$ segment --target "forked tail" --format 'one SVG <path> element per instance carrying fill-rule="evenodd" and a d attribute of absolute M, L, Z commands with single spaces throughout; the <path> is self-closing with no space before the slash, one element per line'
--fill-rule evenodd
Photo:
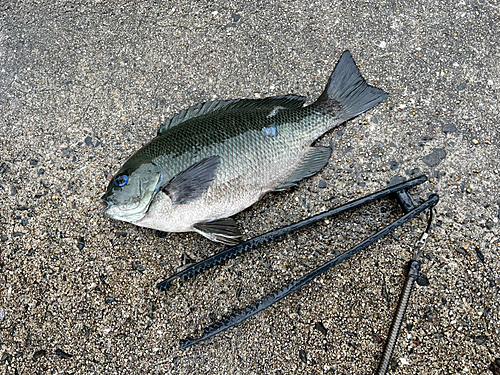
<path fill-rule="evenodd" d="M 321 95 L 312 106 L 321 108 L 321 110 L 332 113 L 342 122 L 346 121 L 364 112 L 377 105 L 387 98 L 388 94 L 382 90 L 368 85 L 361 75 L 349 51 L 344 52 L 330 77 L 325 89 Z"/>

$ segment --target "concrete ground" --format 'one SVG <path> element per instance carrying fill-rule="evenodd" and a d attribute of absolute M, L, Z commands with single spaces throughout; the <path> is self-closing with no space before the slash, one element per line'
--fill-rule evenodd
<path fill-rule="evenodd" d="M 412 295 L 390 374 L 500 374 L 500 314 L 500 207 L 499 176 L 500 3 L 496 0 L 448 2 L 422 1 L 215 1 L 207 3 L 184 1 L 67 1 L 1 1 L 0 9 L 0 374 L 372 374 L 376 368 L 403 283 L 403 268 L 410 256 L 410 247 L 425 227 L 425 216 L 418 218 L 376 244 L 245 323 L 182 352 L 178 339 L 200 334 L 203 328 L 314 269 L 402 213 L 394 201 L 385 200 L 288 236 L 209 271 L 195 279 L 175 284 L 164 294 L 154 286 L 191 259 L 196 262 L 224 248 L 196 234 L 164 234 L 104 218 L 99 200 L 107 185 L 107 175 L 115 172 L 129 155 L 153 138 L 160 123 L 182 109 L 205 100 L 261 97 L 293 93 L 317 98 L 342 52 L 349 49 L 366 80 L 391 94 L 385 102 L 321 138 L 320 142 L 336 148 L 328 166 L 293 189 L 269 195 L 236 217 L 247 238 L 314 214 L 382 188 L 395 176 L 407 178 L 426 173 L 430 181 L 410 191 L 415 201 L 422 201 L 430 192 L 441 195 L 423 263 L 424 279 Z"/>

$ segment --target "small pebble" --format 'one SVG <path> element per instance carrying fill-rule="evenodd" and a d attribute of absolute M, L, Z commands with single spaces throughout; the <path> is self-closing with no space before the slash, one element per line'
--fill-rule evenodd
<path fill-rule="evenodd" d="M 327 185 L 326 181 L 322 180 L 320 180 L 318 185 L 318 189 L 319 188 L 323 189 L 327 187 Z"/>
<path fill-rule="evenodd" d="M 305 351 L 305 350 L 300 349 L 302 350 L 299 351 L 299 356 L 302 361 L 307 364 L 307 355 Z"/>
<path fill-rule="evenodd" d="M 487 340 L 487 336 L 483 335 L 478 335 L 480 336 L 472 336 L 473 341 L 478 345 L 483 345 Z"/>
<path fill-rule="evenodd" d="M 427 276 L 425 276 L 427 275 L 422 273 L 418 278 L 417 280 L 417 284 L 420 286 L 425 286 L 425 287 L 430 285 L 430 283 Z"/>
<path fill-rule="evenodd" d="M 115 299 L 111 297 L 108 297 L 105 299 L 105 303 L 111 303 L 115 301 Z"/>
<path fill-rule="evenodd" d="M 324 335 L 326 336 L 327 334 L 327 330 L 323 324 L 322 322 L 316 322 L 314 328 L 319 331 Z"/>
<path fill-rule="evenodd" d="M 146 270 L 146 266 L 140 264 L 136 264 L 134 263 L 132 264 L 133 268 L 134 269 L 140 272 L 142 272 Z"/>
<path fill-rule="evenodd" d="M 451 124 L 447 124 L 442 127 L 442 131 L 445 133 L 452 133 L 457 131 L 457 129 L 455 125 Z"/>
<path fill-rule="evenodd" d="M 483 264 L 485 259 L 484 254 L 479 247 L 476 247 L 475 250 L 476 255 L 479 260 L 480 260 Z"/>
<path fill-rule="evenodd" d="M 12 359 L 12 355 L 9 353 L 5 351 L 2 355 L 0 359 L 0 364 L 4 365 L 7 361 L 8 362 L 10 363 Z"/>
<path fill-rule="evenodd" d="M 46 356 L 47 353 L 46 350 L 40 350 L 36 351 L 33 355 L 33 360 L 35 360 L 35 361 L 44 356 Z"/>
<path fill-rule="evenodd" d="M 84 237 L 80 237 L 77 244 L 78 249 L 81 250 L 85 247 L 85 242 Z"/>
<path fill-rule="evenodd" d="M 67 359 L 72 357 L 73 356 L 69 354 L 58 348 L 57 350 L 56 348 L 55 354 L 61 357 L 62 358 Z"/>
<path fill-rule="evenodd" d="M 92 137 L 88 136 L 85 139 L 85 143 L 87 146 L 91 146 L 93 145 L 92 141 Z"/>

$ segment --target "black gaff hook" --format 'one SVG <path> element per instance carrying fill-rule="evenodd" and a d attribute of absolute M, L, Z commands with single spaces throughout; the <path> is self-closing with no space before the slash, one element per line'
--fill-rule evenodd
<path fill-rule="evenodd" d="M 437 204 L 439 200 L 439 196 L 432 194 L 429 199 L 403 216 L 376 233 L 372 235 L 354 247 L 321 266 L 312 272 L 302 278 L 291 283 L 274 293 L 270 294 L 257 302 L 230 316 L 206 328 L 200 338 L 188 337 L 180 340 L 181 349 L 185 349 L 203 341 L 241 323 L 247 319 L 277 302 L 287 296 L 293 293 L 318 276 L 364 249 L 378 240 L 421 213 L 425 210 L 431 208 Z"/>

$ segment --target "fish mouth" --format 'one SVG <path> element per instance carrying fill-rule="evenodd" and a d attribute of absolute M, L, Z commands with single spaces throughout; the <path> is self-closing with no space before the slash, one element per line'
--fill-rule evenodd
<path fill-rule="evenodd" d="M 113 203 L 108 200 L 106 196 L 106 194 L 104 194 L 100 199 L 101 204 L 104 205 L 103 212 L 104 216 L 108 216 L 106 215 L 106 211 L 110 208 L 109 207 L 113 205 Z"/>

